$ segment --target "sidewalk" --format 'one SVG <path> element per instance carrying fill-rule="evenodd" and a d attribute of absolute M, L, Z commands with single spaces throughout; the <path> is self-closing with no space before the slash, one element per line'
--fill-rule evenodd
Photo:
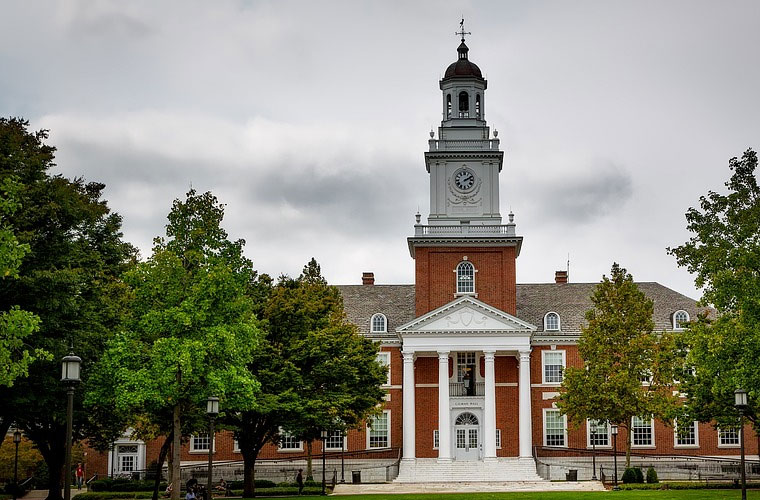
<path fill-rule="evenodd" d="M 33 500 L 45 499 L 48 495 L 49 490 L 45 489 L 30 490 L 23 498 L 26 499 L 35 499 Z M 72 498 L 79 494 L 87 491 L 84 487 L 80 490 L 77 490 L 76 487 L 71 489 L 71 496 Z M 63 489 L 61 494 L 63 497 Z"/>

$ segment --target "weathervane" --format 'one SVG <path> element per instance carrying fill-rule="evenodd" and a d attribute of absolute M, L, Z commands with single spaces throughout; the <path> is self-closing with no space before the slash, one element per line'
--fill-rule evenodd
<path fill-rule="evenodd" d="M 460 31 L 456 32 L 455 31 L 455 35 L 459 35 L 461 36 L 461 40 L 464 44 L 465 40 L 465 35 L 471 35 L 471 32 L 465 32 L 464 29 L 464 23 L 465 21 L 463 17 L 460 23 Z"/>

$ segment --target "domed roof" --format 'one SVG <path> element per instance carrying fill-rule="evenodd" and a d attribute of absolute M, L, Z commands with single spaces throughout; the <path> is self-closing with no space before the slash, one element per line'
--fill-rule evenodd
<path fill-rule="evenodd" d="M 469 50 L 463 40 L 457 50 L 459 55 L 459 57 L 457 61 L 448 66 L 444 75 L 444 79 L 460 77 L 473 77 L 482 79 L 482 73 L 479 67 L 468 59 L 468 52 Z"/>

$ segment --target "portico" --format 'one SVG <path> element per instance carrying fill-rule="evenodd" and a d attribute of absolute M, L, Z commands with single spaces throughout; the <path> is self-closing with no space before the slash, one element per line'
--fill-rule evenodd
<path fill-rule="evenodd" d="M 517 386 L 519 410 L 518 429 L 501 427 L 509 434 L 501 439 L 519 439 L 519 457 L 531 458 L 530 354 L 530 339 L 535 327 L 470 296 L 463 296 L 398 328 L 397 332 L 402 340 L 403 372 L 403 460 L 408 463 L 416 460 L 417 424 L 415 417 L 415 394 L 419 386 L 415 374 L 415 360 L 422 358 L 437 358 L 437 384 L 426 384 L 427 388 L 437 385 L 437 410 L 438 418 L 437 439 L 438 463 L 475 460 L 493 463 L 497 458 L 497 388 L 495 366 L 496 357 L 511 357 L 519 362 L 519 377 L 516 383 L 501 383 L 500 386 Z"/>

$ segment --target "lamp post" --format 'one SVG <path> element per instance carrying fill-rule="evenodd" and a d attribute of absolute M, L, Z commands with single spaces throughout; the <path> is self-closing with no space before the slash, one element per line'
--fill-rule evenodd
<path fill-rule="evenodd" d="M 71 487 L 71 463 L 72 441 L 73 413 L 73 406 L 74 386 L 80 382 L 80 370 L 81 358 L 70 352 L 68 355 L 62 358 L 62 373 L 61 382 L 67 386 L 67 419 L 66 442 L 65 472 L 64 477 L 64 500 L 70 500 L 71 496 L 70 485 Z"/>
<path fill-rule="evenodd" d="M 213 467 L 214 430 L 214 421 L 219 412 L 219 398 L 214 396 L 207 397 L 207 407 L 206 412 L 209 417 L 209 439 L 208 462 L 207 494 L 207 499 L 211 500 L 212 496 L 212 489 L 213 483 L 212 479 Z"/>
<path fill-rule="evenodd" d="M 325 456 L 326 448 L 326 439 L 328 436 L 328 430 L 321 430 L 322 448 L 322 486 L 321 495 L 326 495 L 326 477 L 325 473 L 326 463 L 326 454 Z"/>
<path fill-rule="evenodd" d="M 596 422 L 591 422 L 591 431 L 592 453 L 592 480 L 597 480 L 596 471 L 596 443 L 597 429 Z"/>
<path fill-rule="evenodd" d="M 614 472 L 614 485 L 613 489 L 618 490 L 619 488 L 617 482 L 618 482 L 617 461 L 617 444 L 618 426 L 615 424 L 611 424 L 610 428 L 613 439 L 613 450 Z"/>
<path fill-rule="evenodd" d="M 345 469 L 344 465 L 345 443 L 346 439 L 344 430 L 341 435 L 342 437 L 341 459 L 341 483 L 345 483 L 345 479 L 344 475 Z"/>
<path fill-rule="evenodd" d="M 15 447 L 14 475 L 13 500 L 17 500 L 18 490 L 18 453 L 19 445 L 21 441 L 21 433 L 17 428 L 13 435 L 13 440 Z"/>
<path fill-rule="evenodd" d="M 741 415 L 740 420 L 739 439 L 740 437 L 740 462 L 741 472 L 742 494 L 742 500 L 746 500 L 746 482 L 745 459 L 744 434 L 744 419 L 746 411 L 748 408 L 748 396 L 746 391 L 742 389 L 736 389 L 734 393 L 735 397 L 735 406 L 739 411 Z"/>

